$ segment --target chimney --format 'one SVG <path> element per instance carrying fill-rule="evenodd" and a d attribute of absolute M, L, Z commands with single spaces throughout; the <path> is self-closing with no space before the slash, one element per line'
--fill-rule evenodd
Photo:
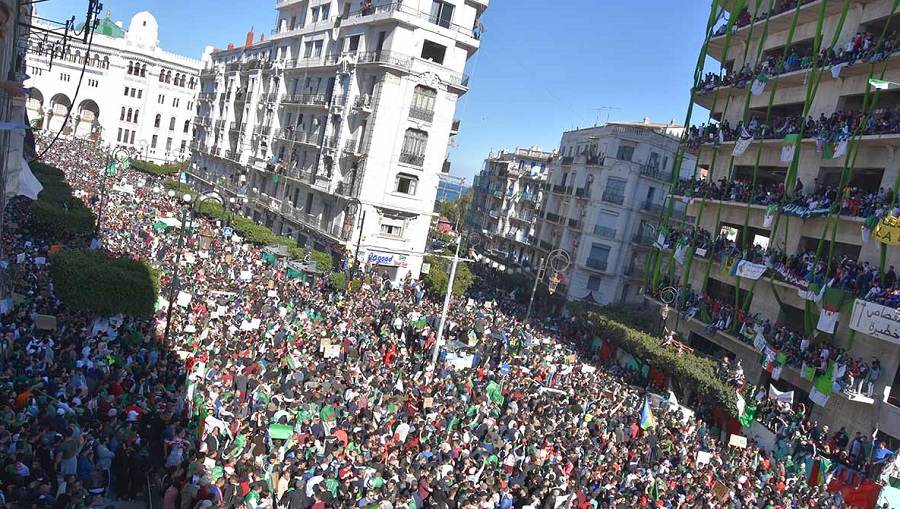
<path fill-rule="evenodd" d="M 232 50 L 234 49 L 234 45 L 233 43 L 229 43 L 227 47 L 227 50 Z"/>
<path fill-rule="evenodd" d="M 251 29 L 247 34 L 247 36 L 245 46 L 248 47 L 253 45 L 255 39 L 254 28 L 256 27 L 251 27 Z"/>
<path fill-rule="evenodd" d="M 260 35 L 260 40 L 259 42 L 261 43 L 265 41 L 265 35 L 266 34 L 262 33 Z"/>

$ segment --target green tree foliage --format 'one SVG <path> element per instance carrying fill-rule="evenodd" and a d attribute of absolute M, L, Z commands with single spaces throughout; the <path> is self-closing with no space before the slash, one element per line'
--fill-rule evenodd
<path fill-rule="evenodd" d="M 189 161 L 185 161 L 170 165 L 160 165 L 146 161 L 131 159 L 130 164 L 131 168 L 144 173 L 163 176 L 176 175 L 185 169 L 189 163 Z"/>
<path fill-rule="evenodd" d="M 447 259 L 434 256 L 426 256 L 424 261 L 430 265 L 429 273 L 425 275 L 424 281 L 428 290 L 438 295 L 445 296 L 451 268 L 452 260 Z M 459 262 L 457 266 L 457 270 L 452 290 L 452 295 L 457 296 L 463 295 L 474 282 L 474 276 L 465 262 Z M 453 255 L 449 251 L 445 250 L 444 254 Z"/>
<path fill-rule="evenodd" d="M 347 285 L 347 281 L 346 277 L 343 273 L 337 272 L 333 272 L 327 276 L 327 280 L 329 285 L 335 290 L 341 291 L 345 290 Z"/>
<path fill-rule="evenodd" d="M 310 261 L 315 261 L 317 266 L 317 270 L 324 271 L 332 270 L 334 265 L 334 260 L 330 254 L 319 251 L 313 250 L 309 254 Z"/>
<path fill-rule="evenodd" d="M 108 257 L 104 252 L 83 250 L 63 250 L 52 256 L 51 276 L 53 280 L 55 293 L 67 305 L 78 310 L 107 315 L 120 313 L 143 316 L 153 314 L 159 288 L 159 273 L 143 262 L 126 257 Z"/>
<path fill-rule="evenodd" d="M 61 170 L 41 163 L 32 163 L 31 168 L 33 173 L 43 186 L 37 200 L 32 203 L 32 226 L 59 242 L 70 243 L 80 238 L 84 240 L 93 234 L 96 224 L 94 215 L 84 204 L 81 200 L 73 197 L 72 189 L 65 180 L 65 175 Z"/>
<path fill-rule="evenodd" d="M 440 212 L 441 216 L 446 217 L 452 226 L 456 224 L 458 219 L 461 224 L 465 224 L 474 196 L 474 191 L 470 186 L 459 198 L 454 201 L 445 200 L 440 202 Z"/>
<path fill-rule="evenodd" d="M 591 306 L 572 302 L 567 305 L 575 316 L 584 323 L 590 321 L 594 335 L 623 349 L 650 365 L 659 369 L 671 376 L 683 386 L 689 387 L 696 393 L 716 403 L 725 411 L 733 415 L 737 415 L 735 390 L 715 375 L 717 367 L 714 361 L 694 354 L 680 353 L 672 349 L 661 348 L 661 339 L 623 323 L 618 319 L 633 320 L 639 313 L 633 310 Z M 636 323 L 641 327 L 647 327 L 648 323 L 652 323 L 653 318 L 640 319 Z"/>

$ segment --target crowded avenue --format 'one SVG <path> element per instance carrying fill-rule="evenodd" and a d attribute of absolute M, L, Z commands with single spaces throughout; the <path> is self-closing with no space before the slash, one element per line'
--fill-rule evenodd
<path fill-rule="evenodd" d="M 50 275 L 57 238 L 29 226 L 32 202 L 19 196 L 6 208 L 5 264 L 24 266 L 24 276 L 9 283 L 22 298 L 4 309 L 2 356 L 2 501 L 5 507 L 24 509 L 100 508 L 128 500 L 148 501 L 165 509 L 480 508 L 792 508 L 891 507 L 882 488 L 890 482 L 897 456 L 869 429 L 833 429 L 810 419 L 803 403 L 770 398 L 765 388 L 748 388 L 741 423 L 769 430 L 773 443 L 742 439 L 738 419 L 695 395 L 680 404 L 662 367 L 625 362 L 613 343 L 591 335 L 589 324 L 544 310 L 525 323 L 527 296 L 498 290 L 494 275 L 479 268 L 466 296 L 452 298 L 444 329 L 447 346 L 431 368 L 443 297 L 420 292 L 416 280 L 397 285 L 382 279 L 376 266 L 359 267 L 364 279 L 359 288 L 331 289 L 324 274 L 293 274 L 259 247 L 222 231 L 226 224 L 184 211 L 179 193 L 167 193 L 162 177 L 123 168 L 108 176 L 108 153 L 89 142 L 37 139 L 42 162 L 62 169 L 75 192 L 103 221 L 92 247 L 146 261 L 160 270 L 160 301 L 154 316 L 94 316 L 71 310 L 56 297 Z M 156 227 L 186 217 L 191 228 Z M 56 317 L 54 327 L 37 326 L 42 316 Z M 735 373 L 725 365 L 722 379 L 732 379 Z"/>

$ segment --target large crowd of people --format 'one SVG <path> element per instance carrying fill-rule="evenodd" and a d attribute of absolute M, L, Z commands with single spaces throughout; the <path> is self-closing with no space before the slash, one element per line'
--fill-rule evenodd
<path fill-rule="evenodd" d="M 253 245 L 222 235 L 222 223 L 199 214 L 187 214 L 191 227 L 179 245 L 179 231 L 156 227 L 161 219 L 180 218 L 183 203 L 165 193 L 161 178 L 128 169 L 106 177 L 104 156 L 94 145 L 72 140 L 38 140 L 43 160 L 64 170 L 78 197 L 102 215 L 100 249 L 149 261 L 162 269 L 160 310 L 152 317 L 98 317 L 71 310 L 54 296 L 48 268 L 57 239 L 29 227 L 30 203 L 16 198 L 6 212 L 5 263 L 21 268 L 11 286 L 21 297 L 2 318 L 2 420 L 0 424 L 0 502 L 13 509 L 100 508 L 115 499 L 134 499 L 160 489 L 163 509 L 358 508 L 504 509 L 661 507 L 674 508 L 845 508 L 840 494 L 828 492 L 822 482 L 808 480 L 812 463 L 825 456 L 861 478 L 893 458 L 868 429 L 851 442 L 812 421 L 804 408 L 758 413 L 764 424 L 778 422 L 779 450 L 729 446 L 729 421 L 716 406 L 695 395 L 689 401 L 693 418 L 671 396 L 648 416 L 643 410 L 650 389 L 666 393 L 658 372 L 619 366 L 611 343 L 596 344 L 589 324 L 548 314 L 525 323 L 524 303 L 500 288 L 495 275 L 481 274 L 466 295 L 452 299 L 445 329 L 447 344 L 431 369 L 441 300 L 420 292 L 416 281 L 386 285 L 377 266 L 360 265 L 361 288 L 333 289 L 318 274 L 293 274 Z M 797 356 L 833 357 L 820 349 L 800 345 Z M 773 326 L 772 339 L 794 344 L 790 335 Z M 215 233 L 208 248 L 198 232 Z M 172 318 L 170 337 L 165 337 L 169 305 Z M 47 314 L 58 322 L 46 328 Z"/>

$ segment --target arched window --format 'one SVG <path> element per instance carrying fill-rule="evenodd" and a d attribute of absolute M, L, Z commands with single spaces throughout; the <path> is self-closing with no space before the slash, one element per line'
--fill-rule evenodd
<path fill-rule="evenodd" d="M 183 74 L 180 82 L 180 86 L 182 87 L 185 87 L 186 83 L 186 78 Z"/>
<path fill-rule="evenodd" d="M 130 62 L 128 64 L 127 74 L 131 75 L 132 73 L 133 75 L 133 64 L 134 63 Z"/>
<path fill-rule="evenodd" d="M 81 55 L 80 51 L 76 51 L 74 57 L 75 64 L 76 63 L 80 63 L 81 61 Z"/>
<path fill-rule="evenodd" d="M 154 128 L 159 128 L 161 123 L 161 115 L 159 114 L 157 114 L 155 118 L 154 124 Z"/>
<path fill-rule="evenodd" d="M 174 80 L 173 84 L 177 86 L 180 79 L 180 73 L 176 73 L 174 76 Z"/>
<path fill-rule="evenodd" d="M 134 123 L 138 123 L 139 121 L 139 110 L 136 109 L 134 112 L 134 120 L 133 118 Z"/>
<path fill-rule="evenodd" d="M 165 70 L 161 70 L 160 73 L 159 78 L 159 82 L 164 82 L 165 80 L 166 75 Z"/>
<path fill-rule="evenodd" d="M 120 121 L 124 121 L 126 116 L 126 108 L 123 106 L 121 110 L 120 119 Z"/>
<path fill-rule="evenodd" d="M 166 73 L 165 83 L 171 83 L 172 75 L 171 71 L 170 71 Z"/>
<path fill-rule="evenodd" d="M 102 65 L 103 69 L 108 69 L 109 67 L 109 57 L 107 56 L 105 56 L 103 60 L 103 64 Z"/>
<path fill-rule="evenodd" d="M 407 129 L 405 133 L 404 140 L 400 156 L 400 162 L 420 167 L 424 165 L 425 154 L 428 138 L 427 132 L 415 129 Z"/>
<path fill-rule="evenodd" d="M 170 120 L 169 129 L 170 131 L 174 131 L 175 129 L 176 121 L 175 117 L 172 117 Z"/>
<path fill-rule="evenodd" d="M 127 111 L 127 117 L 126 117 L 128 122 L 132 122 L 133 116 L 133 111 L 130 107 Z"/>
<path fill-rule="evenodd" d="M 144 64 L 141 66 L 140 75 L 142 77 L 146 77 L 147 66 L 148 65 Z"/>
<path fill-rule="evenodd" d="M 191 121 L 187 120 L 184 122 L 183 133 L 188 133 L 190 128 L 190 122 Z"/>

